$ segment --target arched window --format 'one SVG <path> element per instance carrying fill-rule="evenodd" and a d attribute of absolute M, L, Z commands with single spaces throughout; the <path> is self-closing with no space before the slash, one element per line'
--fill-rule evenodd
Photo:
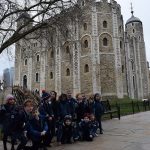
<path fill-rule="evenodd" d="M 69 33 L 69 31 L 67 29 L 65 35 L 66 33 L 66 37 L 68 37 Z"/>
<path fill-rule="evenodd" d="M 133 28 L 133 33 L 135 33 L 135 30 Z"/>
<path fill-rule="evenodd" d="M 124 65 L 122 65 L 122 73 L 124 73 Z"/>
<path fill-rule="evenodd" d="M 74 44 L 75 49 L 77 49 L 77 43 Z"/>
<path fill-rule="evenodd" d="M 133 75 L 133 87 L 135 90 L 135 77 Z"/>
<path fill-rule="evenodd" d="M 68 67 L 66 71 L 66 76 L 70 76 L 70 69 Z"/>
<path fill-rule="evenodd" d="M 104 38 L 103 41 L 103 46 L 108 46 L 108 42 L 107 38 Z"/>
<path fill-rule="evenodd" d="M 121 34 L 122 28 L 122 26 L 119 26 L 119 31 Z"/>
<path fill-rule="evenodd" d="M 50 37 L 51 43 L 53 43 L 53 36 Z"/>
<path fill-rule="evenodd" d="M 25 67 L 27 64 L 27 59 L 25 59 L 25 63 L 24 61 Z"/>
<path fill-rule="evenodd" d="M 84 0 L 82 2 L 82 6 L 86 5 L 85 4 Z"/>
<path fill-rule="evenodd" d="M 84 48 L 88 48 L 88 40 L 85 40 L 84 43 Z"/>
<path fill-rule="evenodd" d="M 70 50 L 68 45 L 66 48 L 66 53 L 68 54 Z"/>
<path fill-rule="evenodd" d="M 54 58 L 54 53 L 55 52 L 51 51 L 51 58 Z"/>
<path fill-rule="evenodd" d="M 107 21 L 103 21 L 103 28 L 107 28 Z"/>
<path fill-rule="evenodd" d="M 122 41 L 120 41 L 120 47 L 122 50 Z"/>
<path fill-rule="evenodd" d="M 40 60 L 39 55 L 37 55 L 37 62 L 41 61 Z"/>
<path fill-rule="evenodd" d="M 84 73 L 90 72 L 89 71 L 89 67 L 87 63 L 84 68 Z"/>
<path fill-rule="evenodd" d="M 39 82 L 39 75 L 40 74 L 36 73 L 36 82 Z"/>
<path fill-rule="evenodd" d="M 53 79 L 53 72 L 50 72 L 50 79 Z"/>
<path fill-rule="evenodd" d="M 87 28 L 87 23 L 84 23 L 84 29 L 86 32 Z"/>
<path fill-rule="evenodd" d="M 27 88 L 27 76 L 25 74 L 23 77 L 23 88 Z"/>

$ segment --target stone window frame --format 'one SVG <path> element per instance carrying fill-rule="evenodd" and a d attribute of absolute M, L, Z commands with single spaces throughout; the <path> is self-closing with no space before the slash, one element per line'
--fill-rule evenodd
<path fill-rule="evenodd" d="M 133 29 L 132 31 L 133 35 L 135 33 L 135 29 Z"/>
<path fill-rule="evenodd" d="M 123 44 L 121 40 L 120 42 L 120 49 L 124 48 L 123 47 Z"/>
<path fill-rule="evenodd" d="M 135 76 L 133 76 L 133 88 L 135 89 L 136 88 L 135 83 Z"/>
<path fill-rule="evenodd" d="M 82 7 L 85 6 L 85 1 L 83 0 L 81 3 Z"/>
<path fill-rule="evenodd" d="M 77 43 L 75 41 L 74 48 L 77 49 Z"/>
<path fill-rule="evenodd" d="M 120 24 L 119 29 L 119 33 L 122 33 L 122 26 Z"/>
<path fill-rule="evenodd" d="M 84 66 L 84 73 L 88 73 L 89 71 L 89 66 L 90 65 L 86 64 Z"/>
<path fill-rule="evenodd" d="M 65 49 L 66 49 L 66 53 L 69 54 L 70 52 L 70 48 L 68 44 Z"/>
<path fill-rule="evenodd" d="M 54 51 L 52 50 L 50 54 L 50 58 L 54 58 Z"/>
<path fill-rule="evenodd" d="M 88 48 L 89 47 L 89 43 L 87 39 L 85 39 L 84 42 L 84 48 Z"/>
<path fill-rule="evenodd" d="M 39 74 L 40 73 L 36 72 L 35 77 L 35 82 L 39 82 Z"/>
<path fill-rule="evenodd" d="M 106 28 L 104 29 L 108 28 L 108 23 L 105 19 L 103 22 L 103 28 Z"/>
<path fill-rule="evenodd" d="M 40 56 L 41 55 L 37 54 L 36 59 L 37 62 L 40 62 Z"/>
<path fill-rule="evenodd" d="M 28 64 L 28 59 L 26 57 L 24 61 L 24 66 L 27 66 Z"/>
<path fill-rule="evenodd" d="M 85 31 L 87 31 L 88 27 L 86 21 L 83 25 L 84 32 Z"/>
<path fill-rule="evenodd" d="M 50 72 L 50 79 L 53 79 L 54 75 L 53 77 L 53 72 Z"/>
<path fill-rule="evenodd" d="M 68 29 L 65 31 L 65 35 L 67 39 L 69 35 L 69 30 Z"/>
<path fill-rule="evenodd" d="M 124 69 L 124 65 L 122 65 L 122 73 L 124 73 L 125 67 Z"/>
<path fill-rule="evenodd" d="M 109 44 L 108 45 L 108 40 L 105 36 L 103 39 L 103 46 L 107 47 Z"/>
<path fill-rule="evenodd" d="M 70 76 L 70 69 L 68 67 L 66 70 L 66 76 Z"/>

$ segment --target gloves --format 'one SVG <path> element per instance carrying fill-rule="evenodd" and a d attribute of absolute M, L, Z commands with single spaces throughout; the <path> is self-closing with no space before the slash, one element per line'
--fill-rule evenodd
<path fill-rule="evenodd" d="M 41 136 L 44 136 L 46 133 L 46 131 L 42 131 L 41 134 Z"/>

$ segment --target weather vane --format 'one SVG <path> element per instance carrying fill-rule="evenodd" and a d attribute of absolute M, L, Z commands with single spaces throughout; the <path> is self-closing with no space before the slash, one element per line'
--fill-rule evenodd
<path fill-rule="evenodd" d="M 133 17 L 134 10 L 133 12 L 133 6 L 131 1 L 131 13 Z"/>

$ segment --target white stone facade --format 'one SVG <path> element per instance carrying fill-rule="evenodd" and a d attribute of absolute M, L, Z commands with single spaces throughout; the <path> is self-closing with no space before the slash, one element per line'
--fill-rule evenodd
<path fill-rule="evenodd" d="M 16 72 L 15 84 L 23 86 L 24 83 L 27 82 L 27 88 L 34 90 L 38 89 L 39 90 L 45 89 L 49 91 L 54 90 L 59 94 L 68 90 L 71 90 L 74 96 L 81 91 L 87 94 L 99 92 L 102 96 L 123 98 L 124 96 L 128 96 L 132 98 L 144 98 L 148 96 L 148 73 L 144 42 L 143 30 L 139 20 L 133 29 L 132 22 L 127 23 L 126 27 L 126 31 L 124 31 L 124 27 L 123 18 L 121 14 L 121 7 L 116 1 L 112 0 L 109 2 L 106 0 L 102 0 L 98 2 L 91 0 L 78 0 L 78 3 L 81 8 L 81 14 L 77 16 L 77 12 L 73 12 L 74 16 L 74 19 L 68 19 L 67 25 L 67 29 L 62 28 L 62 31 L 58 28 L 53 29 L 54 31 L 48 28 L 43 31 L 41 28 L 40 32 L 46 33 L 47 36 L 40 40 L 40 43 L 37 39 L 31 41 L 24 45 L 22 40 L 16 44 L 16 51 L 15 74 Z M 27 76 L 27 81 L 23 80 L 25 75 Z M 27 58 L 28 63 L 24 64 Z M 51 39 L 49 43 L 45 41 Z M 130 62 L 134 61 L 134 66 Z M 132 71 L 134 67 L 136 72 Z M 132 34 L 134 28 L 134 34 Z M 51 33 L 47 32 L 51 30 Z M 38 60 L 38 54 L 40 58 Z M 38 73 L 37 76 L 34 74 Z M 124 37 L 125 32 L 126 36 Z"/>

